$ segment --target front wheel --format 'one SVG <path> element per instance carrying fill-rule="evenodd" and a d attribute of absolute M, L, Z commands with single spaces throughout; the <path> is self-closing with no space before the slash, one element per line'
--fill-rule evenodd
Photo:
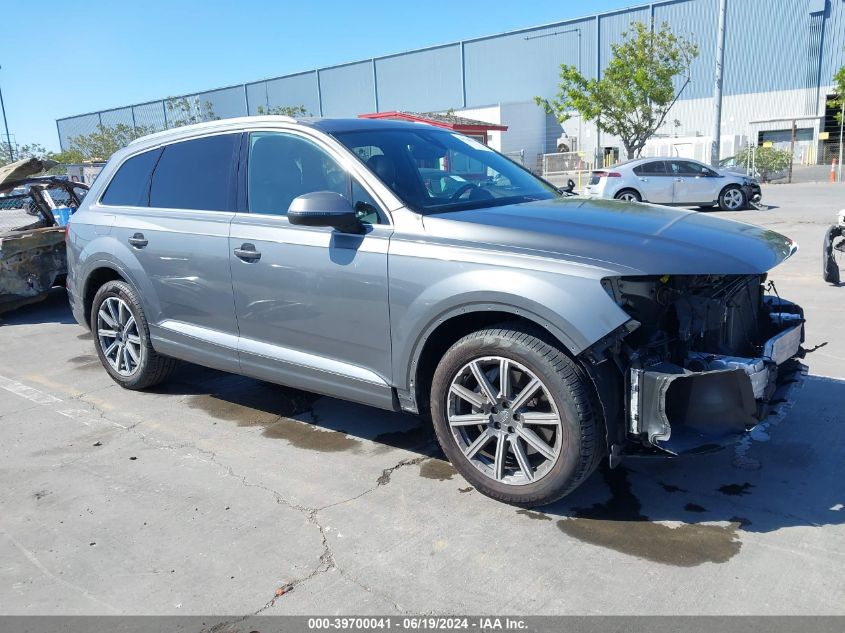
<path fill-rule="evenodd" d="M 745 208 L 747 202 L 745 194 L 741 188 L 735 185 L 730 185 L 723 189 L 719 196 L 719 205 L 722 210 L 729 211 L 735 211 Z"/>
<path fill-rule="evenodd" d="M 142 389 L 158 384 L 168 377 L 176 365 L 176 360 L 158 354 L 151 345 L 148 325 L 139 300 L 133 288 L 124 281 L 108 281 L 96 292 L 91 311 L 91 328 L 98 356 L 112 379 L 127 389 Z"/>
<path fill-rule="evenodd" d="M 469 334 L 453 345 L 439 363 L 432 382 L 431 407 L 435 430 L 442 449 L 453 465 L 479 492 L 498 500 L 522 506 L 537 506 L 553 502 L 571 492 L 593 472 L 604 452 L 597 411 L 588 378 L 567 354 L 518 324 L 505 325 Z"/>

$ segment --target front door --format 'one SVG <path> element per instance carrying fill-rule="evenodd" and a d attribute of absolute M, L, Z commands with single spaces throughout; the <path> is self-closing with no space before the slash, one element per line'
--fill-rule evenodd
<path fill-rule="evenodd" d="M 387 255 L 391 229 L 384 214 L 367 190 L 344 170 L 332 152 L 306 136 L 291 132 L 256 132 L 248 137 L 245 209 L 232 220 L 229 244 L 235 307 L 240 332 L 239 353 L 242 372 L 267 380 L 391 409 L 393 394 L 388 384 L 391 351 L 388 300 Z M 345 234 L 327 227 L 292 226 L 285 215 L 292 199 L 305 193 L 329 190 L 350 197 L 366 228 L 365 234 Z"/>
<path fill-rule="evenodd" d="M 674 204 L 685 205 L 708 204 L 713 203 L 718 199 L 719 187 L 718 174 L 704 165 L 696 162 L 685 160 L 673 160 L 668 162 L 675 177 L 674 198 Z"/>

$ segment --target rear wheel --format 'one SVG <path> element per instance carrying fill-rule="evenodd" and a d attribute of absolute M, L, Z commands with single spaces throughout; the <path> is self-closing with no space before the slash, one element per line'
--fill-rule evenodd
<path fill-rule="evenodd" d="M 143 389 L 159 383 L 166 379 L 177 365 L 175 360 L 158 354 L 151 345 L 148 325 L 139 300 L 133 288 L 126 281 L 108 281 L 97 292 L 94 298 L 91 311 L 91 328 L 99 358 L 112 379 L 127 389 Z"/>
<path fill-rule="evenodd" d="M 638 202 L 642 201 L 642 197 L 636 190 L 630 189 L 624 189 L 616 194 L 615 199 L 624 201 L 633 202 Z"/>
<path fill-rule="evenodd" d="M 431 397 L 432 416 L 439 443 L 454 467 L 480 492 L 495 499 L 516 505 L 535 506 L 550 503 L 571 492 L 592 473 L 603 453 L 599 424 L 590 384 L 574 361 L 562 351 L 517 324 L 479 331 L 462 338 L 445 353 L 434 375 Z"/>
<path fill-rule="evenodd" d="M 723 189 L 719 196 L 719 205 L 722 210 L 729 211 L 733 211 L 740 210 L 746 207 L 747 202 L 746 197 L 741 187 L 734 185 L 729 185 Z"/>

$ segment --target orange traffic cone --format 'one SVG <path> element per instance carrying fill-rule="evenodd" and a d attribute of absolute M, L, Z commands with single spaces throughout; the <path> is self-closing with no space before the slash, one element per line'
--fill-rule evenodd
<path fill-rule="evenodd" d="M 832 161 L 829 180 L 832 184 L 836 182 L 836 171 L 837 159 L 835 156 Z"/>

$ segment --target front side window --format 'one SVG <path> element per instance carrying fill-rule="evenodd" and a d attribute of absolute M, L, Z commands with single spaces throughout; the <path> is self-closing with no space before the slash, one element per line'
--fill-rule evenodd
<path fill-rule="evenodd" d="M 436 213 L 554 198 L 560 196 L 551 186 L 478 141 L 460 134 L 426 126 L 412 128 L 400 127 L 389 129 L 358 130 L 332 133 L 336 138 L 360 158 L 379 179 L 410 207 L 422 213 Z"/>
<path fill-rule="evenodd" d="M 240 134 L 225 134 L 178 142 L 165 146 L 154 172 L 150 189 L 150 207 L 219 211 L 233 211 L 235 207 L 235 185 L 234 170 Z"/>
<path fill-rule="evenodd" d="M 315 143 L 297 135 L 277 132 L 258 132 L 250 134 L 248 166 L 247 201 L 249 213 L 285 215 L 293 199 L 303 194 L 321 191 L 331 191 L 344 196 L 349 200 L 362 222 L 373 224 L 383 222 L 376 202 L 358 182 L 351 178 L 336 160 Z M 362 159 L 376 161 L 381 157 L 375 148 L 369 148 L 358 154 Z"/>
<path fill-rule="evenodd" d="M 101 200 L 103 204 L 119 206 L 136 206 L 147 207 L 149 202 L 150 179 L 154 168 L 161 154 L 162 150 L 158 148 L 134 156 L 125 161 L 118 169 L 108 186 Z"/>

